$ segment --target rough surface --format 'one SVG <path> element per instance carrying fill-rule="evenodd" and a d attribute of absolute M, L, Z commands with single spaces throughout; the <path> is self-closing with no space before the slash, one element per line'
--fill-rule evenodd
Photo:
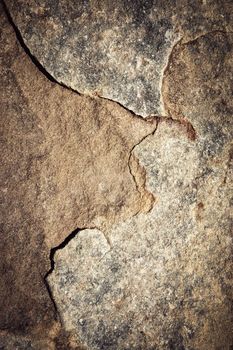
<path fill-rule="evenodd" d="M 30 60 L 17 41 L 12 28 L 4 15 L 1 6 L 0 17 L 0 73 L 1 87 L 0 92 L 1 114 L 1 232 L 0 249 L 1 253 L 0 270 L 0 329 L 27 335 L 31 332 L 36 335 L 50 336 L 49 329 L 53 329 L 56 318 L 53 304 L 50 298 L 43 279 L 50 266 L 49 256 L 51 248 L 61 243 L 71 231 L 77 228 L 97 226 L 103 228 L 113 223 L 131 216 L 142 210 L 148 210 L 148 199 L 152 204 L 153 199 L 143 187 L 139 190 L 132 174 L 138 169 L 130 168 L 129 162 L 131 149 L 156 128 L 156 120 L 147 122 L 139 118 L 135 118 L 117 104 L 102 100 L 79 96 L 75 93 L 49 81 Z"/>
<path fill-rule="evenodd" d="M 66 329 L 74 332 L 79 340 L 87 345 L 87 349 L 218 349 L 231 349 L 233 344 L 232 331 L 232 237 L 230 227 L 230 208 L 229 173 L 226 177 L 228 162 L 228 147 L 213 161 L 209 161 L 208 167 L 201 163 L 199 146 L 188 139 L 178 126 L 161 123 L 156 134 L 146 139 L 136 150 L 148 173 L 148 186 L 157 198 L 157 203 L 149 214 L 141 214 L 109 230 L 107 236 L 112 245 L 108 245 L 102 232 L 94 230 L 82 231 L 62 250 L 58 251 L 55 257 L 55 269 L 48 279 Z"/>
<path fill-rule="evenodd" d="M 7 0 L 7 7 L 19 32 L 17 38 L 0 4 L 0 38 L 1 170 L 0 349 L 66 350 L 70 349 L 107 350 L 233 350 L 233 327 L 232 182 L 232 121 L 233 109 L 232 90 L 233 72 L 232 1 L 139 1 L 39 1 Z M 144 117 L 150 114 L 163 113 L 160 117 L 143 120 L 112 101 L 100 99 L 98 95 L 115 100 Z M 47 71 L 58 81 L 81 92 L 95 97 L 84 97 L 48 79 Z M 19 35 L 36 58 L 32 58 Z"/>
<path fill-rule="evenodd" d="M 182 120 L 188 120 L 191 124 L 196 132 L 201 143 L 206 141 L 206 145 L 203 144 L 203 150 L 207 153 L 206 156 L 210 156 L 221 150 L 225 143 L 231 139 L 233 102 L 231 98 L 232 91 L 233 69 L 233 59 L 232 55 L 233 39 L 233 32 L 229 33 L 221 31 L 217 31 L 199 37 L 191 42 L 184 44 L 178 44 L 174 49 L 171 55 L 170 60 L 164 75 L 162 92 L 164 104 L 168 115 L 175 119 Z"/>
<path fill-rule="evenodd" d="M 58 81 L 82 93 L 101 96 L 118 102 L 141 116 L 155 115 L 164 113 L 163 105 L 161 99 L 161 86 L 163 74 L 171 51 L 176 42 L 181 39 L 185 41 L 190 40 L 204 33 L 216 30 L 232 30 L 233 16 L 232 0 L 217 1 L 184 0 L 172 1 L 154 0 L 137 1 L 129 0 L 107 1 L 88 1 L 62 0 L 55 2 L 51 0 L 36 1 L 12 0 L 5 0 L 10 12 L 32 54 L 36 56 L 49 73 Z"/>
<path fill-rule="evenodd" d="M 134 149 L 134 154 L 145 169 L 147 175 L 146 186 L 156 199 L 153 209 L 148 214 L 140 214 L 105 231 L 91 230 L 82 231 L 63 249 L 55 254 L 55 269 L 48 279 L 66 329 L 76 335 L 77 339 L 89 349 L 123 349 L 230 350 L 233 346 L 233 307 L 232 202 L 232 150 L 231 139 L 233 127 L 232 117 L 233 109 L 230 83 L 233 79 L 232 64 L 233 50 L 232 35 L 220 32 L 202 36 L 187 44 L 180 45 L 173 53 L 164 78 L 164 100 L 168 114 L 182 121 L 190 120 L 195 128 L 195 134 L 184 125 L 172 120 L 161 121 L 154 135 L 150 135 Z"/>

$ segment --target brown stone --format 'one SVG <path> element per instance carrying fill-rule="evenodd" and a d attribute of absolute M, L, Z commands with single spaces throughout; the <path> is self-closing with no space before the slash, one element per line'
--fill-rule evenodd
<path fill-rule="evenodd" d="M 139 214 L 102 232 L 96 229 L 80 231 L 63 249 L 56 251 L 54 271 L 47 277 L 66 331 L 70 332 L 89 349 L 155 349 L 164 350 L 179 349 L 210 350 L 223 349 L 230 350 L 233 344 L 232 329 L 233 325 L 232 312 L 232 273 L 233 269 L 232 248 L 231 202 L 232 192 L 231 180 L 232 174 L 229 169 L 229 144 L 225 144 L 223 151 L 213 158 L 204 161 L 202 154 L 202 143 L 188 139 L 185 128 L 176 123 L 164 121 L 159 124 L 156 134 L 149 136 L 135 148 L 134 153 L 146 170 L 147 176 L 146 186 L 148 190 L 154 194 L 156 201 L 150 212 L 145 214 Z"/>
<path fill-rule="evenodd" d="M 96 226 L 102 228 L 136 214 L 144 205 L 144 194 L 138 190 L 128 165 L 131 149 L 156 127 L 156 122 L 147 122 L 134 116 L 115 103 L 82 96 L 48 80 L 31 61 L 17 41 L 14 33 L 1 8 L 0 26 L 1 30 L 1 89 L 0 93 L 1 109 L 1 204 L 1 250 L 0 328 L 21 334 L 27 335 L 31 332 L 36 336 L 50 337 L 50 329 L 54 328 L 57 316 L 45 285 L 44 276 L 50 267 L 49 254 L 51 248 L 57 246 L 75 229 Z"/>

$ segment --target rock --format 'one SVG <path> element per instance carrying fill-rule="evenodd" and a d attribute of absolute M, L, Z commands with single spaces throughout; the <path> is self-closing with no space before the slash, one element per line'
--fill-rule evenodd
<path fill-rule="evenodd" d="M 148 201 L 153 202 L 153 196 L 135 182 L 141 175 L 130 161 L 132 148 L 147 135 L 156 129 L 156 120 L 146 121 L 135 117 L 117 104 L 97 98 L 83 97 L 49 80 L 32 62 L 20 45 L 1 7 L 0 12 L 1 37 L 0 41 L 1 89 L 0 94 L 2 123 L 1 128 L 1 233 L 0 248 L 1 254 L 0 271 L 1 275 L 0 294 L 0 329 L 24 336 L 30 341 L 30 335 L 46 344 L 59 336 L 59 319 L 45 284 L 44 277 L 50 268 L 50 249 L 60 244 L 75 229 L 96 226 L 103 229 L 114 223 L 132 216 L 141 211 L 149 210 Z"/>
<path fill-rule="evenodd" d="M 189 121 L 192 125 L 202 143 L 206 142 L 206 146 L 203 144 L 203 149 L 207 153 L 206 156 L 214 155 L 219 152 L 227 141 L 231 140 L 233 103 L 231 96 L 232 91 L 231 89 L 233 74 L 233 59 L 232 55 L 233 39 L 233 34 L 219 31 L 216 31 L 199 37 L 191 42 L 177 45 L 173 51 L 170 60 L 164 75 L 163 86 L 163 100 L 167 114 L 171 116 L 175 119 Z"/>
<path fill-rule="evenodd" d="M 218 30 L 227 31 L 232 31 L 233 13 L 232 2 L 228 0 L 211 2 L 195 0 L 181 1 L 131 1 L 127 0 L 113 1 L 75 1 L 61 0 L 55 4 L 53 0 L 34 1 L 26 2 L 22 0 L 6 0 L 7 6 L 26 44 L 31 52 L 56 80 L 83 94 L 96 95 L 118 102 L 135 113 L 145 117 L 151 115 L 165 114 L 161 93 L 163 73 L 174 45 L 180 40 L 184 42 L 192 40 L 201 35 Z"/>
<path fill-rule="evenodd" d="M 150 136 L 137 147 L 135 152 L 146 169 L 148 176 L 147 185 L 158 200 L 149 214 L 140 214 L 103 233 L 96 230 L 84 230 L 74 238 L 61 250 L 57 251 L 55 258 L 55 269 L 49 277 L 49 283 L 65 328 L 76 336 L 79 341 L 91 349 L 228 349 L 233 345 L 231 304 L 232 296 L 232 236 L 230 228 L 230 176 L 226 175 L 228 160 L 227 145 L 222 155 L 214 160 L 207 170 L 201 163 L 201 153 L 197 144 L 187 138 L 180 126 L 163 122 L 154 136 Z M 110 243 L 106 243 L 106 235 Z"/>
<path fill-rule="evenodd" d="M 47 278 L 65 328 L 90 350 L 119 349 L 202 350 L 231 349 L 233 345 L 233 329 L 232 306 L 233 295 L 232 222 L 232 151 L 231 137 L 233 129 L 231 83 L 233 78 L 232 65 L 233 50 L 232 34 L 218 31 L 201 36 L 191 42 L 178 44 L 172 54 L 164 75 L 163 92 L 164 104 L 167 114 L 176 120 L 162 118 L 155 133 L 146 137 L 132 152 L 146 172 L 146 189 L 154 195 L 155 201 L 153 208 L 146 214 L 141 213 L 105 230 L 85 230 L 78 234 L 62 249 L 55 252 L 55 269 Z"/>
<path fill-rule="evenodd" d="M 232 127 L 232 35 L 231 2 L 183 1 L 152 2 L 148 1 L 88 2 L 58 1 L 7 1 L 8 20 L 0 4 L 1 126 L 1 172 L 0 349 L 97 349 L 229 350 L 233 347 L 232 286 L 233 282 L 232 235 L 232 148 L 231 143 Z M 117 101 L 135 113 L 127 111 L 117 103 L 97 96 Z M 163 114 L 156 118 L 141 118 L 152 114 Z M 73 89 L 92 96 L 79 96 Z M 10 23 L 12 19 L 17 39 Z"/>

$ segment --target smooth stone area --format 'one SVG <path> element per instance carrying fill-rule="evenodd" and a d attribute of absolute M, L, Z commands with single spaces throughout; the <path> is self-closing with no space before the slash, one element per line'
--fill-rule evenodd
<path fill-rule="evenodd" d="M 83 94 L 99 96 L 116 101 L 135 113 L 144 117 L 152 115 L 165 115 L 161 92 L 164 71 L 167 65 L 172 49 L 179 40 L 188 41 L 208 32 L 219 30 L 226 31 L 232 31 L 233 15 L 233 5 L 231 1 L 205 1 L 193 0 L 143 1 L 124 0 L 116 1 L 78 1 L 62 0 L 58 1 L 46 0 L 25 2 L 24 0 L 6 0 L 7 6 L 24 40 L 30 51 L 57 81 Z"/>

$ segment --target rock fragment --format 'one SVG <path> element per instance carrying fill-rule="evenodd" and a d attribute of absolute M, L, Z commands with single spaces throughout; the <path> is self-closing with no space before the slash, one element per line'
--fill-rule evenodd
<path fill-rule="evenodd" d="M 180 121 L 189 121 L 193 127 L 197 134 L 199 139 L 206 140 L 206 144 L 209 148 L 207 151 L 208 155 L 217 153 L 221 150 L 225 143 L 230 141 L 232 136 L 232 125 L 233 103 L 231 96 L 232 92 L 233 68 L 233 58 L 232 54 L 233 40 L 233 33 L 229 33 L 221 31 L 215 31 L 215 32 L 203 35 L 192 41 L 185 44 L 179 44 L 173 51 L 163 79 L 163 96 L 164 106 L 167 114 Z"/>

